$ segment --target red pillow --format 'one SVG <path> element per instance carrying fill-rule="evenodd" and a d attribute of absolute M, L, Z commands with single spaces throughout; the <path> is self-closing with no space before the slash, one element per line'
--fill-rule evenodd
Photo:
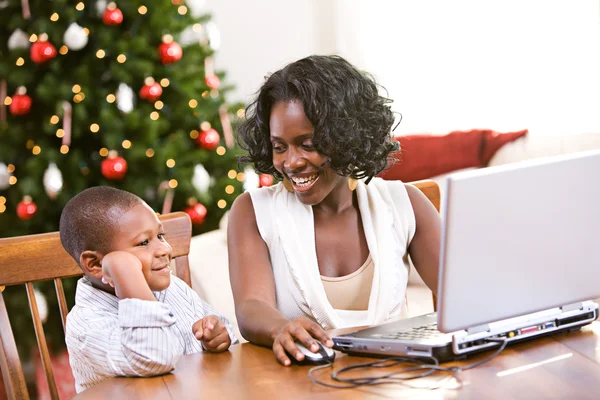
<path fill-rule="evenodd" d="M 480 157 L 483 131 L 479 130 L 457 131 L 444 135 L 420 134 L 407 135 L 395 138 L 400 142 L 401 147 L 399 152 L 392 154 L 396 161 L 390 168 L 382 172 L 379 176 L 387 180 L 400 180 L 407 182 L 428 178 L 451 171 L 480 165 Z"/>
<path fill-rule="evenodd" d="M 397 161 L 387 169 L 378 175 L 384 179 L 389 180 L 400 180 L 407 182 L 428 178 L 464 168 L 485 166 L 498 149 L 506 143 L 527 134 L 527 130 L 508 133 L 500 133 L 489 130 L 474 129 L 469 131 L 455 131 L 445 135 L 420 134 L 406 135 L 395 138 L 401 145 L 400 151 L 392 155 Z"/>

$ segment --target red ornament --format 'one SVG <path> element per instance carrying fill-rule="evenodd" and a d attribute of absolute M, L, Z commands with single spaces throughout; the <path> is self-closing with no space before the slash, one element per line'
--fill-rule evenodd
<path fill-rule="evenodd" d="M 121 10 L 117 8 L 116 3 L 112 2 L 108 4 L 108 5 L 103 15 L 103 23 L 106 25 L 120 25 L 123 21 L 123 15 Z"/>
<path fill-rule="evenodd" d="M 163 35 L 163 42 L 158 48 L 160 61 L 165 65 L 176 62 L 182 58 L 182 48 L 178 43 L 174 41 L 171 35 Z"/>
<path fill-rule="evenodd" d="M 40 34 L 38 39 L 30 48 L 30 56 L 33 62 L 40 64 L 50 60 L 56 57 L 57 52 L 55 47 L 48 41 L 48 37 L 46 33 Z"/>
<path fill-rule="evenodd" d="M 220 80 L 218 76 L 214 74 L 213 74 L 206 76 L 205 81 L 206 85 L 212 89 L 219 89 L 220 87 Z"/>
<path fill-rule="evenodd" d="M 24 115 L 29 113 L 31 108 L 32 102 L 31 97 L 27 95 L 25 87 L 22 86 L 17 89 L 16 93 L 12 97 L 12 101 L 9 107 L 11 114 L 16 116 L 19 115 Z"/>
<path fill-rule="evenodd" d="M 127 163 L 125 159 L 117 155 L 116 151 L 112 150 L 114 151 L 110 151 L 108 157 L 102 161 L 101 166 L 101 172 L 103 176 L 107 179 L 112 180 L 121 180 L 124 178 L 127 171 Z"/>
<path fill-rule="evenodd" d="M 32 200 L 30 196 L 24 196 L 23 200 L 18 203 L 16 211 L 18 216 L 21 220 L 28 220 L 34 217 L 37 210 L 37 206 Z"/>
<path fill-rule="evenodd" d="M 190 217 L 193 224 L 198 225 L 204 223 L 207 214 L 207 210 L 205 206 L 200 203 L 195 203 L 184 210 Z"/>
<path fill-rule="evenodd" d="M 162 94 L 162 87 L 150 77 L 145 79 L 145 83 L 140 90 L 139 94 L 140 98 L 144 99 L 152 103 L 158 100 Z"/>
<path fill-rule="evenodd" d="M 259 177 L 259 187 L 265 187 L 272 186 L 274 180 L 272 175 L 268 174 L 260 174 Z"/>
<path fill-rule="evenodd" d="M 203 148 L 207 150 L 214 150 L 219 145 L 220 139 L 220 135 L 215 129 L 211 128 L 210 129 L 201 131 L 195 141 Z"/>

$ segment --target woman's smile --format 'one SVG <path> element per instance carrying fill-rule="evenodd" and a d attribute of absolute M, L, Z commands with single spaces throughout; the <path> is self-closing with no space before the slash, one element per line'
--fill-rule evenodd
<path fill-rule="evenodd" d="M 316 183 L 319 179 L 320 173 L 315 173 L 308 175 L 296 175 L 288 176 L 293 185 L 295 191 L 300 193 L 301 192 L 306 192 L 310 190 Z"/>

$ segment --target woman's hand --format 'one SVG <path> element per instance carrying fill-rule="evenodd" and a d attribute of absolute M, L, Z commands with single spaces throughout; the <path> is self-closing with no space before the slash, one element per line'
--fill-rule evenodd
<path fill-rule="evenodd" d="M 276 331 L 273 336 L 273 351 L 276 358 L 282 365 L 289 366 L 291 362 L 289 355 L 293 356 L 296 360 L 301 361 L 304 359 L 304 354 L 300 351 L 295 342 L 297 341 L 301 343 L 308 349 L 316 353 L 319 349 L 316 339 L 328 347 L 333 347 L 333 342 L 326 332 L 320 325 L 305 317 L 301 317 L 295 320 L 287 322 Z"/>

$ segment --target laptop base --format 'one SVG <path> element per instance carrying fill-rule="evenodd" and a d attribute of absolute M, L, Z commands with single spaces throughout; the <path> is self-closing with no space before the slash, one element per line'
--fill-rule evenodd
<path fill-rule="evenodd" d="M 400 356 L 422 358 L 434 358 L 441 362 L 463 359 L 469 355 L 496 348 L 500 345 L 499 339 L 506 340 L 509 344 L 561 332 L 577 330 L 598 318 L 598 304 L 590 301 L 581 303 L 580 308 L 564 310 L 560 307 L 491 324 L 487 330 L 471 334 L 466 331 L 460 331 L 446 334 L 439 332 L 433 335 L 423 334 L 424 326 L 428 327 L 437 320 L 437 314 L 433 313 L 397 321 L 334 337 L 334 349 L 351 355 L 375 357 L 389 357 Z M 492 342 L 486 339 L 497 340 Z"/>

